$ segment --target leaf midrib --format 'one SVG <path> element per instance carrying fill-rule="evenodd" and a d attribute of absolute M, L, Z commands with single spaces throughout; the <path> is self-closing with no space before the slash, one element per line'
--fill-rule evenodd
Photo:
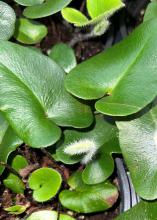
<path fill-rule="evenodd" d="M 138 59 L 147 45 L 147 44 L 149 41 L 151 37 L 149 37 L 145 42 L 142 47 L 137 54 L 135 58 L 128 66 L 123 72 L 119 78 L 118 79 L 116 83 L 115 82 L 115 86 L 112 86 L 114 87 L 110 89 L 111 96 L 113 93 L 111 93 L 115 91 L 115 90 L 121 82 L 125 76 L 126 76 L 129 71 L 134 65 L 138 60 Z"/>

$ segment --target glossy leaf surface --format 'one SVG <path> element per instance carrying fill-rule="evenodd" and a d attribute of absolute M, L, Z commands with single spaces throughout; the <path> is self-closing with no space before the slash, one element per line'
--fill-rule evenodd
<path fill-rule="evenodd" d="M 157 202 L 154 201 L 154 202 L 141 201 L 141 202 L 126 212 L 125 212 L 115 219 L 118 220 L 134 220 L 132 219 L 137 220 L 157 220 L 157 216 L 156 212 L 157 208 Z"/>
<path fill-rule="evenodd" d="M 0 1 L 0 31 L 1 29 L 0 34 L 0 40 L 6 40 L 10 39 L 14 32 L 15 27 L 15 23 L 16 17 L 14 10 L 6 3 L 2 1 Z"/>
<path fill-rule="evenodd" d="M 0 109 L 3 113 L 13 128 L 22 140 L 30 146 L 35 147 L 44 147 L 55 143 L 60 137 L 61 131 L 57 125 L 63 126 L 86 127 L 92 123 L 93 117 L 90 109 L 88 106 L 81 103 L 65 91 L 64 84 L 65 73 L 59 66 L 48 57 L 30 49 L 12 43 L 3 41 L 0 45 L 0 97 L 1 95 L 0 104 Z"/>
<path fill-rule="evenodd" d="M 103 183 L 95 185 L 90 186 L 83 183 L 81 176 L 81 172 L 77 172 L 71 176 L 68 182 L 68 183 L 71 188 L 70 190 L 64 190 L 60 193 L 59 197 L 62 205 L 67 208 L 73 211 L 75 211 L 81 213 L 91 213 L 101 211 L 103 211 L 111 207 L 116 201 L 118 196 L 118 192 L 115 186 L 110 183 Z"/>
<path fill-rule="evenodd" d="M 50 59 L 51 58 L 64 69 L 65 73 L 66 71 L 67 73 L 77 65 L 76 59 L 74 51 L 71 47 L 66 44 L 62 43 L 58 43 L 60 44 L 56 44 L 51 50 L 49 54 Z"/>
<path fill-rule="evenodd" d="M 129 169 L 134 186 L 136 191 L 139 195 L 141 197 L 148 200 L 152 200 L 157 198 L 157 187 L 156 183 L 157 179 L 157 134 L 157 107 L 153 107 L 150 111 L 144 114 L 140 117 L 136 119 L 129 121 L 122 121 L 117 123 L 119 129 L 119 133 L 120 145 L 124 158 Z"/>
<path fill-rule="evenodd" d="M 157 18 L 157 1 L 155 0 L 153 0 L 153 1 L 149 3 L 147 8 L 145 12 L 144 19 L 144 21 L 151 20 L 149 19 Z"/>
<path fill-rule="evenodd" d="M 45 1 L 43 0 L 13 0 L 16 2 L 21 5 L 26 6 L 31 6 L 43 3 Z"/>
<path fill-rule="evenodd" d="M 156 72 L 157 64 L 156 58 L 157 48 L 156 40 L 157 28 L 157 18 L 141 24 L 131 35 L 118 44 L 107 50 L 93 57 L 74 68 L 68 75 L 66 79 L 66 87 L 69 92 L 78 97 L 85 99 L 100 99 L 95 106 L 98 111 L 108 115 L 119 116 L 123 116 L 132 114 L 140 110 L 154 99 L 157 94 L 157 70 Z"/>
<path fill-rule="evenodd" d="M 46 0 L 42 3 L 44 4 L 40 4 L 28 7 L 24 10 L 24 16 L 28 18 L 34 19 L 35 18 L 40 18 L 44 17 L 49 16 L 58 12 L 68 5 L 72 0 Z"/>
<path fill-rule="evenodd" d="M 47 34 L 47 27 L 44 25 L 38 22 L 32 21 L 28 19 L 24 18 L 19 18 L 21 19 L 17 19 L 16 24 L 16 26 L 14 36 L 16 39 L 18 41 L 25 44 L 35 44 L 40 42 Z"/>
<path fill-rule="evenodd" d="M 41 168 L 33 172 L 29 178 L 28 183 L 29 181 L 29 186 L 33 191 L 33 197 L 36 201 L 41 202 L 47 201 L 56 195 L 61 185 L 62 179 L 60 173 L 57 172 L 57 171 L 50 168 Z"/>

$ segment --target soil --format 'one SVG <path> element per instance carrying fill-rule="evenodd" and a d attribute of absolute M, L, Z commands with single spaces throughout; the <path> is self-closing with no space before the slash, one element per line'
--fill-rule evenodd
<path fill-rule="evenodd" d="M 76 41 L 73 47 L 75 51 L 77 58 L 78 63 L 83 61 L 96 54 L 110 47 L 124 38 L 142 21 L 143 13 L 145 8 L 149 1 L 147 0 L 127 0 L 126 3 L 126 8 L 120 11 L 112 18 L 111 25 L 108 31 L 103 36 L 92 39 L 87 39 L 84 41 L 77 42 L 77 35 L 79 34 L 84 35 L 87 30 L 85 29 L 77 29 L 63 21 L 62 17 L 58 14 L 47 18 L 40 19 L 41 22 L 47 25 L 48 29 L 48 34 L 44 40 L 39 44 L 35 45 L 35 47 L 40 48 L 46 54 L 56 43 L 63 42 L 71 44 L 75 37 Z M 46 203 L 38 203 L 32 200 L 32 192 L 27 189 L 24 195 L 17 194 L 17 195 L 13 193 L 9 190 L 4 188 L 2 181 L 5 176 L 5 172 L 0 181 L 0 220 L 13 220 L 17 219 L 16 216 L 8 215 L 8 213 L 4 211 L 4 208 L 16 204 L 27 205 L 26 215 L 20 215 L 20 219 L 22 219 L 31 213 L 40 209 L 54 209 L 60 212 L 67 212 L 67 210 L 62 208 L 58 203 L 58 199 L 56 198 Z M 51 167 L 57 169 L 62 175 L 65 180 L 68 178 L 72 170 L 71 168 L 55 162 L 46 151 L 39 150 L 35 150 L 24 145 L 19 148 L 15 153 L 23 154 L 29 162 L 29 166 L 25 169 L 20 172 L 23 179 L 26 182 L 29 175 L 32 171 L 40 167 Z M 74 213 L 72 214 L 79 220 L 113 220 L 119 213 L 119 202 L 117 202 L 115 206 L 110 210 L 106 212 L 92 215 L 78 215 Z M 22 11 L 20 8 L 15 5 L 13 1 L 8 0 L 9 4 L 13 6 L 16 11 L 17 15 L 21 15 Z M 82 9 L 80 10 L 85 10 L 83 6 L 83 0 L 79 3 L 72 3 L 77 7 Z M 80 167 L 74 166 L 73 169 L 80 169 Z M 67 188 L 66 183 L 62 187 Z M 16 41 L 13 38 L 12 41 Z"/>

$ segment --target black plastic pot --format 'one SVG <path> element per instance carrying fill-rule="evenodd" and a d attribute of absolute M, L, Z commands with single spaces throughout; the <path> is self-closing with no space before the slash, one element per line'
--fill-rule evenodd
<path fill-rule="evenodd" d="M 137 195 L 135 191 L 131 180 L 130 175 L 126 168 L 122 159 L 120 158 L 116 158 L 115 160 L 117 171 L 117 173 L 119 181 L 120 193 L 121 197 L 120 210 L 121 213 L 126 211 L 128 210 L 138 203 L 140 200 L 139 196 Z"/>

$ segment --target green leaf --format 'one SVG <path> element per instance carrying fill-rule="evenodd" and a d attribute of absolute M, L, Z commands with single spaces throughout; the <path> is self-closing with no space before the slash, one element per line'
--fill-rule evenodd
<path fill-rule="evenodd" d="M 146 10 L 144 17 L 144 21 L 147 21 L 154 18 L 157 18 L 157 1 L 155 0 L 150 3 L 149 4 Z"/>
<path fill-rule="evenodd" d="M 61 131 L 57 125 L 62 126 L 87 127 L 92 123 L 93 117 L 90 108 L 86 105 L 81 103 L 65 91 L 64 84 L 65 73 L 56 63 L 46 56 L 39 53 L 28 48 L 17 45 L 13 43 L 4 41 L 0 43 L 0 97 L 1 95 L 0 104 L 0 109 L 3 113 L 13 128 L 21 139 L 30 146 L 35 147 L 43 147 L 54 144 L 60 137 Z"/>
<path fill-rule="evenodd" d="M 49 220 L 57 220 L 57 216 L 58 216 L 57 212 L 53 211 L 45 210 L 40 210 L 42 211 L 38 211 L 31 214 L 26 220 L 44 220 L 42 219 Z"/>
<path fill-rule="evenodd" d="M 24 184 L 20 178 L 11 173 L 3 182 L 3 183 L 6 187 L 10 189 L 14 192 L 16 193 L 23 194 L 25 189 L 25 185 Z M 12 168 L 13 168 L 18 172 L 20 171 L 18 170 L 25 168 L 28 164 L 27 160 L 22 156 L 21 155 L 17 155 L 13 160 L 12 164 Z"/>
<path fill-rule="evenodd" d="M 66 44 L 62 43 L 58 43 L 60 44 L 56 44 L 51 50 L 49 54 L 49 57 L 52 59 L 64 69 L 64 71 L 68 73 L 71 70 L 77 65 L 76 59 L 74 51 L 71 47 Z"/>
<path fill-rule="evenodd" d="M 61 13 L 62 13 L 63 18 L 70 23 L 74 23 L 77 26 L 83 26 L 81 25 L 89 21 L 87 17 L 81 12 L 73 8 L 67 7 L 63 9 L 62 9 Z"/>
<path fill-rule="evenodd" d="M 134 186 L 136 191 L 139 195 L 141 197 L 148 200 L 152 200 L 157 198 L 157 187 L 156 183 L 157 179 L 157 137 L 156 139 L 157 131 L 156 125 L 157 117 L 157 107 L 153 107 L 151 110 L 140 117 L 136 119 L 128 121 L 121 121 L 117 123 L 119 129 L 119 133 L 120 145 L 124 158 L 129 169 Z"/>
<path fill-rule="evenodd" d="M 6 124 L 6 121 L 3 121 L 3 124 L 2 124 L 0 125 L 1 135 L 3 130 L 4 131 L 3 136 L 0 143 L 0 160 L 1 162 L 5 162 L 6 163 L 11 152 L 15 151 L 17 147 L 21 145 L 23 142 L 14 132 L 11 127 Z M 4 166 L 0 166 L 0 173 L 1 175 L 4 170 L 5 169 Z M 1 125 L 4 127 L 2 129 Z M 3 120 L 1 119 L 0 119 L 1 122 Z"/>
<path fill-rule="evenodd" d="M 77 172 L 71 176 L 68 182 L 71 188 L 70 190 L 64 190 L 60 193 L 59 197 L 62 205 L 67 208 L 74 211 L 81 213 L 91 213 L 100 211 L 104 211 L 112 206 L 116 201 L 118 196 L 118 192 L 116 187 L 110 183 L 108 183 L 108 182 L 95 185 L 85 185 L 81 179 L 81 172 Z"/>
<path fill-rule="evenodd" d="M 62 143 L 58 143 L 58 147 L 56 151 L 57 160 L 61 161 L 66 164 L 73 164 L 79 162 L 82 158 L 83 155 L 80 156 L 79 154 L 77 155 L 71 156 L 67 154 L 64 152 L 66 147 L 72 143 L 82 140 L 90 140 L 95 142 L 97 146 L 97 148 L 100 148 L 104 143 L 108 141 L 112 132 L 112 125 L 106 121 L 104 120 L 103 116 L 99 115 L 97 116 L 96 117 L 96 121 L 95 125 L 92 125 L 89 129 L 85 131 L 86 130 L 77 131 L 79 130 L 71 130 L 73 129 L 68 130 L 68 129 L 64 131 L 64 140 Z"/>
<path fill-rule="evenodd" d="M 58 213 L 56 211 L 42 210 L 40 211 L 38 211 L 31 214 L 26 220 L 44 220 L 42 219 L 49 220 L 58 220 Z M 61 214 L 60 215 L 59 220 L 75 220 L 75 219 L 67 215 Z"/>
<path fill-rule="evenodd" d="M 1 29 L 0 34 L 0 40 L 6 40 L 10 39 L 14 32 L 15 26 L 15 24 L 16 16 L 14 11 L 9 5 L 2 1 L 0 1 L 0 31 Z"/>
<path fill-rule="evenodd" d="M 60 11 L 69 4 L 72 0 L 45 0 L 43 4 L 40 4 L 28 7 L 24 10 L 24 13 L 23 13 L 25 17 L 34 19 L 35 18 L 40 18 L 44 17 L 49 16 L 56 13 Z"/>
<path fill-rule="evenodd" d="M 146 201 L 141 201 L 141 202 L 126 212 L 122 213 L 119 217 L 116 218 L 116 220 L 134 220 L 132 219 L 137 220 L 157 220 L 157 211 L 156 213 L 157 207 L 157 202 L 155 201 L 150 202 Z"/>
<path fill-rule="evenodd" d="M 105 0 L 87 0 L 87 9 L 89 14 L 91 18 L 95 18 L 102 15 L 103 14 L 106 16 L 104 17 L 109 17 L 111 15 L 117 10 L 124 6 L 124 3 L 120 0 L 109 0 L 111 1 Z"/>
<path fill-rule="evenodd" d="M 16 206 L 12 206 L 4 209 L 5 211 L 9 212 L 9 214 L 17 215 L 21 214 L 26 211 L 26 206 L 20 205 L 14 205 Z"/>
<path fill-rule="evenodd" d="M 120 154 L 121 152 L 119 148 L 118 138 L 116 137 L 117 131 L 114 127 L 109 128 L 113 130 L 113 133 L 109 134 L 110 140 L 101 147 L 98 152 L 95 158 L 88 164 L 87 165 L 83 171 L 82 176 L 83 181 L 87 184 L 97 184 L 103 182 L 109 178 L 112 174 L 114 170 L 114 161 L 112 157 L 113 152 L 114 153 L 118 153 Z"/>
<path fill-rule="evenodd" d="M 157 29 L 157 18 L 141 24 L 131 35 L 118 44 L 107 50 L 93 57 L 74 68 L 67 76 L 65 84 L 68 91 L 79 98 L 88 99 L 100 99 L 95 106 L 98 111 L 108 115 L 119 116 L 123 116 L 132 114 L 140 110 L 154 99 L 157 94 L 157 73 L 156 69 L 157 65 L 156 57 L 157 49 L 156 39 Z"/>
<path fill-rule="evenodd" d="M 86 16 L 79 11 L 73 8 L 68 7 L 63 9 L 62 11 L 62 15 L 64 19 L 71 23 L 73 23 L 77 26 L 81 26 L 98 24 L 101 23 L 101 26 L 105 27 L 105 28 L 102 34 L 104 33 L 109 25 L 108 18 L 113 14 L 119 9 L 123 7 L 124 7 L 124 3 L 121 2 L 121 0 L 109 0 L 111 1 L 103 0 L 88 0 L 87 2 L 87 6 L 88 12 L 92 19 L 89 20 Z"/>
<path fill-rule="evenodd" d="M 60 216 L 59 220 L 74 220 L 76 219 L 67 215 L 61 214 L 60 215 Z"/>
<path fill-rule="evenodd" d="M 50 168 L 41 168 L 33 172 L 29 178 L 28 183 L 29 181 L 29 186 L 33 191 L 33 197 L 36 201 L 41 202 L 47 201 L 54 197 L 57 193 L 61 185 L 62 181 L 61 175 L 57 171 Z"/>
<path fill-rule="evenodd" d="M 40 4 L 44 2 L 44 0 L 13 0 L 16 2 L 21 5 L 26 6 L 31 6 Z"/>
<path fill-rule="evenodd" d="M 22 43 L 27 44 L 35 44 L 40 42 L 47 34 L 47 27 L 44 25 L 38 22 L 34 21 L 24 18 L 19 18 L 21 19 L 17 19 L 16 24 L 16 26 L 14 36 L 16 40 Z"/>

